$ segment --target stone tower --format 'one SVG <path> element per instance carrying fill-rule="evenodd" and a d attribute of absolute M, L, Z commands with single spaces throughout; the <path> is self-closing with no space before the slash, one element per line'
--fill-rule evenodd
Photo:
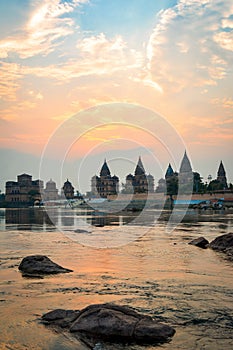
<path fill-rule="evenodd" d="M 186 190 L 189 191 L 187 192 L 192 191 L 193 178 L 193 174 L 191 164 L 186 152 L 185 150 L 185 152 L 183 158 L 181 162 L 179 174 L 179 186 L 182 185 L 186 185 Z M 184 186 L 183 188 L 185 188 Z"/>
<path fill-rule="evenodd" d="M 219 181 L 219 183 L 224 187 L 222 188 L 227 188 L 227 181 L 225 169 L 223 164 L 221 160 L 218 170 L 217 175 L 217 181 Z"/>

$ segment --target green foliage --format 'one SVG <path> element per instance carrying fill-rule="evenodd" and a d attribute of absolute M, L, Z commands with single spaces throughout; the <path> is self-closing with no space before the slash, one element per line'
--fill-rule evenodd
<path fill-rule="evenodd" d="M 178 192 L 178 176 L 174 176 L 176 175 L 173 176 L 166 179 L 167 195 L 176 195 Z"/>
<path fill-rule="evenodd" d="M 206 184 L 203 183 L 202 178 L 198 172 L 193 172 L 193 193 L 205 193 L 206 191 Z"/>
<path fill-rule="evenodd" d="M 223 190 L 224 188 L 224 183 L 223 185 L 220 181 L 216 180 L 212 180 L 209 184 L 207 188 L 208 191 L 213 192 L 219 190 Z"/>

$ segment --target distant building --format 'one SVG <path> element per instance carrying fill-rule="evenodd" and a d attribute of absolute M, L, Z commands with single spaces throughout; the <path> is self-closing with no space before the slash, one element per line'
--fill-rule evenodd
<path fill-rule="evenodd" d="M 100 172 L 100 176 L 93 176 L 91 180 L 91 189 L 92 195 L 97 196 L 101 196 L 99 197 L 105 198 L 109 195 L 114 195 L 118 193 L 119 191 L 119 179 L 116 175 L 112 176 L 111 175 L 109 168 L 107 164 L 106 160 L 105 160 Z"/>
<path fill-rule="evenodd" d="M 227 186 L 227 181 L 225 169 L 223 164 L 221 160 L 217 173 L 217 181 L 219 182 L 223 189 L 225 189 L 229 186 Z"/>
<path fill-rule="evenodd" d="M 62 192 L 66 198 L 67 199 L 73 199 L 74 197 L 74 187 L 73 187 L 71 182 L 67 179 L 67 180 L 64 184 L 62 188 Z"/>
<path fill-rule="evenodd" d="M 190 161 L 187 155 L 186 150 L 183 157 L 183 158 L 181 162 L 179 173 L 179 186 L 182 185 L 188 185 L 193 183 L 193 173 Z"/>
<path fill-rule="evenodd" d="M 145 171 L 144 167 L 142 163 L 141 157 L 139 157 L 139 159 L 135 169 L 134 175 L 130 174 L 126 175 L 126 180 L 125 187 L 123 191 L 125 193 L 150 193 L 154 192 L 154 178 L 153 176 L 149 174 L 148 176 L 145 172 Z"/>
<path fill-rule="evenodd" d="M 170 163 L 169 164 L 165 174 L 165 179 L 168 179 L 174 176 L 174 172 L 172 167 Z"/>
<path fill-rule="evenodd" d="M 170 163 L 169 164 L 165 174 L 165 178 L 163 178 L 159 179 L 157 189 L 156 187 L 156 192 L 159 193 L 176 194 L 178 189 L 178 173 L 174 171 Z"/>
<path fill-rule="evenodd" d="M 167 189 L 166 182 L 167 181 L 163 178 L 161 178 L 158 180 L 158 184 L 155 190 L 156 193 L 165 193 Z"/>
<path fill-rule="evenodd" d="M 208 187 L 208 191 L 216 191 L 227 190 L 228 188 L 226 174 L 224 166 L 222 161 L 221 160 L 217 173 L 217 178 L 212 180 L 209 184 Z"/>
<path fill-rule="evenodd" d="M 43 198 L 45 201 L 56 200 L 59 198 L 58 191 L 58 189 L 56 187 L 56 183 L 50 179 L 46 184 L 46 186 L 44 190 L 44 194 Z"/>
<path fill-rule="evenodd" d="M 169 164 L 165 174 L 165 179 L 163 179 L 163 178 L 158 181 L 158 185 L 156 189 L 156 192 L 161 193 L 173 194 L 177 194 L 178 192 L 178 188 L 181 192 L 185 192 L 189 193 L 193 191 L 193 173 L 190 161 L 187 155 L 186 150 L 185 152 L 181 162 L 179 173 L 175 172 L 172 167 L 170 163 Z"/>
<path fill-rule="evenodd" d="M 7 203 L 11 203 L 12 206 L 23 205 L 33 205 L 35 201 L 41 201 L 41 191 L 43 191 L 43 181 L 39 180 L 32 180 L 32 176 L 27 174 L 17 175 L 17 181 L 7 181 L 6 184 L 6 191 L 5 200 Z"/>

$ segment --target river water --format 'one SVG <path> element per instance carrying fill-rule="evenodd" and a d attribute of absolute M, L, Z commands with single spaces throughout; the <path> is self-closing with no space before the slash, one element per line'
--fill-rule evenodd
<path fill-rule="evenodd" d="M 176 333 L 171 342 L 156 346 L 141 347 L 136 345 L 128 346 L 98 344 L 95 349 L 119 349 L 150 350 L 159 348 L 164 349 L 207 349 L 212 350 L 233 349 L 233 263 L 225 258 L 224 254 L 208 249 L 204 250 L 188 244 L 191 239 L 201 236 L 211 240 L 218 236 L 232 231 L 233 210 L 201 212 L 190 211 L 183 220 L 173 231 L 166 230 L 166 221 L 162 214 L 159 220 L 147 228 L 131 224 L 137 234 L 132 242 L 110 246 L 106 248 L 98 248 L 98 238 L 105 240 L 107 236 L 118 237 L 116 229 L 120 224 L 130 236 L 126 222 L 130 222 L 135 214 L 127 214 L 123 217 L 116 216 L 100 217 L 88 212 L 68 209 L 51 209 L 52 215 L 60 225 L 54 226 L 42 209 L 0 209 L 0 243 L 1 247 L 0 274 L 1 279 L 0 300 L 0 349 L 23 350 L 27 349 L 44 350 L 86 350 L 85 346 L 67 334 L 59 334 L 38 322 L 41 315 L 55 308 L 80 309 L 92 303 L 114 302 L 123 305 L 128 305 L 176 328 Z M 43 253 L 62 266 L 72 269 L 72 273 L 30 279 L 23 277 L 17 267 L 24 256 Z M 94 236 L 97 242 L 96 246 L 85 243 L 85 232 L 77 232 L 77 240 L 70 234 L 79 228 L 80 216 L 83 221 L 91 223 L 95 227 Z M 91 235 L 88 231 L 86 236 Z"/>

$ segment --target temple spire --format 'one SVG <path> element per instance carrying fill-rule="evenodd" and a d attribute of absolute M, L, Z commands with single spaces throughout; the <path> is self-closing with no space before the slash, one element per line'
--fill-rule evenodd
<path fill-rule="evenodd" d="M 109 176 L 111 175 L 110 172 L 109 168 L 107 164 L 106 160 L 105 158 L 104 163 L 102 167 L 100 172 L 100 176 Z"/>
<path fill-rule="evenodd" d="M 223 164 L 222 160 L 221 160 L 218 170 L 217 175 L 217 179 L 223 186 L 223 188 L 227 188 L 227 181 L 225 169 Z"/>
<path fill-rule="evenodd" d="M 174 175 L 174 172 L 172 167 L 170 163 L 169 163 L 168 167 L 166 171 L 165 178 L 169 177 Z"/>
<path fill-rule="evenodd" d="M 140 175 L 145 174 L 145 170 L 143 165 L 142 163 L 141 156 L 139 156 L 138 162 L 136 167 L 135 170 L 135 175 Z"/>
<path fill-rule="evenodd" d="M 185 151 L 183 158 L 181 162 L 180 171 L 180 173 L 183 173 L 192 172 L 192 169 L 190 161 L 187 155 L 186 150 Z"/>

